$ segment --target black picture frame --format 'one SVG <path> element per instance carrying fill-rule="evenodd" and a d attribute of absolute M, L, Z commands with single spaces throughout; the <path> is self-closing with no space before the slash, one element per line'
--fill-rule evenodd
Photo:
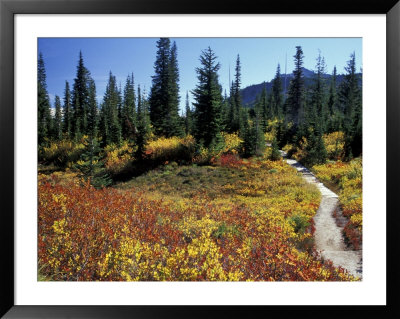
<path fill-rule="evenodd" d="M 300 1 L 296 0 L 259 2 L 250 0 L 241 3 L 205 0 L 194 2 L 178 0 L 80 0 L 54 0 L 50 1 L 36 0 L 0 0 L 0 135 L 1 227 L 0 236 L 1 250 L 0 277 L 1 303 L 0 314 L 6 318 L 161 318 L 168 317 L 175 318 L 226 317 L 237 316 L 243 318 L 259 315 L 269 317 L 286 315 L 296 317 L 333 316 L 339 318 L 356 318 L 369 315 L 375 318 L 389 318 L 400 317 L 398 304 L 399 296 L 398 290 L 399 278 L 395 273 L 395 257 L 398 251 L 399 237 L 395 227 L 398 223 L 399 201 L 395 199 L 398 194 L 395 180 L 399 178 L 399 150 L 400 122 L 400 3 L 396 0 L 332 0 L 318 1 L 314 0 Z M 18 306 L 14 303 L 14 186 L 15 162 L 14 146 L 14 14 L 45 14 L 117 14 L 122 13 L 149 14 L 286 14 L 385 14 L 387 19 L 387 61 L 386 72 L 387 76 L 386 159 L 387 199 L 386 205 L 387 231 L 387 277 L 381 279 L 387 282 L 387 306 L 228 306 L 179 306 L 179 300 L 175 306 Z"/>

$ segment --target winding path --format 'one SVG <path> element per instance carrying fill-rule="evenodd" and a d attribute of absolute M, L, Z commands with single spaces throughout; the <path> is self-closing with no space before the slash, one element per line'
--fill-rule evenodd
<path fill-rule="evenodd" d="M 347 249 L 343 239 L 342 232 L 345 221 L 338 208 L 339 202 L 337 195 L 322 184 L 317 179 L 310 171 L 295 160 L 291 159 L 286 159 L 287 163 L 301 172 L 304 179 L 308 182 L 317 186 L 322 195 L 319 209 L 314 217 L 315 229 L 315 242 L 316 248 L 324 259 L 331 260 L 334 265 L 343 267 L 356 277 L 362 278 L 362 250 L 353 251 Z M 338 215 L 336 219 L 332 214 L 336 211 Z M 282 155 L 286 156 L 285 152 L 281 151 Z"/>

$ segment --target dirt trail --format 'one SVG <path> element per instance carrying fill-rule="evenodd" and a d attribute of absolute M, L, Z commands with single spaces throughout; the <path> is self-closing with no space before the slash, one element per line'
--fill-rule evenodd
<path fill-rule="evenodd" d="M 337 195 L 322 184 L 317 179 L 310 171 L 295 160 L 291 159 L 286 159 L 287 163 L 302 173 L 304 179 L 308 182 L 317 186 L 322 196 L 320 206 L 314 218 L 315 226 L 315 243 L 317 251 L 321 252 L 321 255 L 324 259 L 331 260 L 335 266 L 340 266 L 348 270 L 354 276 L 362 278 L 362 251 L 360 250 L 356 251 L 347 249 L 342 236 L 342 230 L 344 225 L 343 221 L 337 220 L 333 217 L 333 213 L 338 207 L 339 203 Z M 285 152 L 280 152 L 285 156 Z"/>

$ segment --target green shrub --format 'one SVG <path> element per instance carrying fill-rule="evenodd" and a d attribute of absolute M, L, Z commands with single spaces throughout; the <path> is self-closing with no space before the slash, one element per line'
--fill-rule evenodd
<path fill-rule="evenodd" d="M 289 218 L 289 219 L 294 225 L 294 231 L 297 233 L 303 234 L 310 225 L 310 224 L 307 217 L 306 216 L 298 215 L 294 215 Z"/>

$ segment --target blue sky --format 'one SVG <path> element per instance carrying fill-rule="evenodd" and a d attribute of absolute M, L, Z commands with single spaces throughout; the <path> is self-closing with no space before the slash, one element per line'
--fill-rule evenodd
<path fill-rule="evenodd" d="M 345 73 L 344 69 L 351 53 L 355 51 L 357 70 L 362 66 L 362 38 L 169 38 L 177 43 L 180 80 L 181 107 L 185 102 L 186 92 L 195 88 L 197 81 L 195 68 L 200 66 L 199 59 L 202 50 L 210 46 L 216 54 L 221 65 L 219 73 L 220 82 L 229 94 L 229 68 L 233 80 L 237 54 L 240 55 L 242 70 L 242 88 L 265 81 L 270 81 L 275 75 L 277 64 L 280 63 L 282 74 L 285 70 L 285 61 L 287 55 L 287 73 L 292 73 L 294 66 L 293 57 L 297 44 L 302 47 L 304 55 L 304 68 L 315 70 L 316 59 L 319 53 L 324 57 L 327 65 L 327 72 L 331 73 L 335 64 L 339 73 Z M 43 53 L 46 70 L 48 91 L 53 105 L 55 95 L 59 95 L 62 100 L 66 79 L 72 88 L 80 49 L 82 52 L 85 65 L 89 70 L 96 83 L 98 102 L 102 100 L 110 71 L 114 74 L 123 89 L 127 75 L 134 72 L 135 86 L 139 84 L 149 92 L 151 85 L 151 77 L 154 73 L 154 63 L 156 56 L 156 42 L 159 38 L 38 38 L 38 51 Z"/>

